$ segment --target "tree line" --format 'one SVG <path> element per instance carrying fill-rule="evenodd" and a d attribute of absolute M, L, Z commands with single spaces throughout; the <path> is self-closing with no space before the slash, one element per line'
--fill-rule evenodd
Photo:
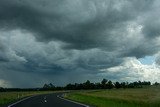
<path fill-rule="evenodd" d="M 77 83 L 71 84 L 71 83 L 66 85 L 65 87 L 57 87 L 52 84 L 53 83 L 47 84 L 46 83 L 43 87 L 43 89 L 44 89 L 48 90 L 46 89 L 54 90 L 58 89 L 71 90 L 80 90 L 95 89 L 108 89 L 117 88 L 115 89 L 124 88 L 142 88 L 144 86 L 150 86 L 151 84 L 151 82 L 149 81 L 142 81 L 144 82 L 139 81 L 131 82 L 132 83 L 126 82 L 112 82 L 111 80 L 103 79 L 102 81 L 97 83 L 93 83 L 88 80 L 86 82 L 82 83 Z M 155 85 L 156 83 L 158 84 L 160 83 L 157 83 L 156 81 Z"/>
<path fill-rule="evenodd" d="M 141 81 L 129 82 L 131 83 L 127 82 L 113 82 L 110 80 L 104 79 L 103 78 L 101 82 L 93 83 L 88 80 L 86 82 L 82 83 L 76 83 L 72 84 L 70 83 L 65 86 L 56 86 L 51 83 L 47 84 L 44 84 L 43 87 L 39 88 L 6 88 L 0 87 L 0 92 L 11 91 L 39 91 L 54 90 L 82 90 L 97 89 L 111 89 L 116 88 L 114 89 L 125 88 L 141 88 L 145 86 L 150 86 L 151 84 L 151 82 L 149 81 Z M 160 83 L 156 82 L 152 85 L 156 85 L 156 86 L 160 84 Z"/>

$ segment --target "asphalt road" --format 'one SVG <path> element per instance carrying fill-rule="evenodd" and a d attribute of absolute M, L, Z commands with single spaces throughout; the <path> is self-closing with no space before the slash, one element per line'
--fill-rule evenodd
<path fill-rule="evenodd" d="M 59 97 L 56 96 L 61 96 L 60 92 L 59 94 L 57 93 L 53 93 L 55 94 L 40 95 L 29 98 L 22 101 L 17 102 L 8 106 L 9 107 L 88 107 L 84 105 L 76 104 L 76 103 L 65 100 Z"/>

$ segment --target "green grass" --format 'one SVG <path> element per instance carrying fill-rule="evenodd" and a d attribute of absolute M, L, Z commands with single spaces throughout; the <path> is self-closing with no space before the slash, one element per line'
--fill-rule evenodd
<path fill-rule="evenodd" d="M 21 99 L 25 97 L 31 96 L 34 95 L 44 94 L 53 93 L 53 91 L 30 91 L 28 92 L 0 92 L 0 106 L 13 102 Z"/>
<path fill-rule="evenodd" d="M 160 87 L 145 87 L 147 88 L 129 89 L 119 89 L 105 90 L 87 91 L 83 91 L 75 92 L 68 94 L 65 95 L 65 99 L 66 98 L 83 103 L 91 105 L 95 107 L 160 107 Z"/>

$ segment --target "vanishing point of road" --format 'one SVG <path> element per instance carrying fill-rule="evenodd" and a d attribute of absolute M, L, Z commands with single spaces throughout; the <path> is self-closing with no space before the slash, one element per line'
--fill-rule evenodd
<path fill-rule="evenodd" d="M 12 104 L 7 106 L 8 107 L 89 107 L 89 106 L 81 104 L 67 100 L 64 99 L 58 96 L 62 95 L 59 93 L 52 93 L 54 94 L 39 95 L 31 97 L 25 99 Z"/>

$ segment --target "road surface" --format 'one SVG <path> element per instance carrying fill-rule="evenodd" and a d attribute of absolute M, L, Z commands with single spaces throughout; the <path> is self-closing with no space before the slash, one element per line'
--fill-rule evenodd
<path fill-rule="evenodd" d="M 68 101 L 62 98 L 58 97 L 58 96 L 62 95 L 59 93 L 53 93 L 55 94 L 40 95 L 28 98 L 25 99 L 18 102 L 12 104 L 7 107 L 90 107 L 85 105 L 80 105 L 80 104 Z"/>

